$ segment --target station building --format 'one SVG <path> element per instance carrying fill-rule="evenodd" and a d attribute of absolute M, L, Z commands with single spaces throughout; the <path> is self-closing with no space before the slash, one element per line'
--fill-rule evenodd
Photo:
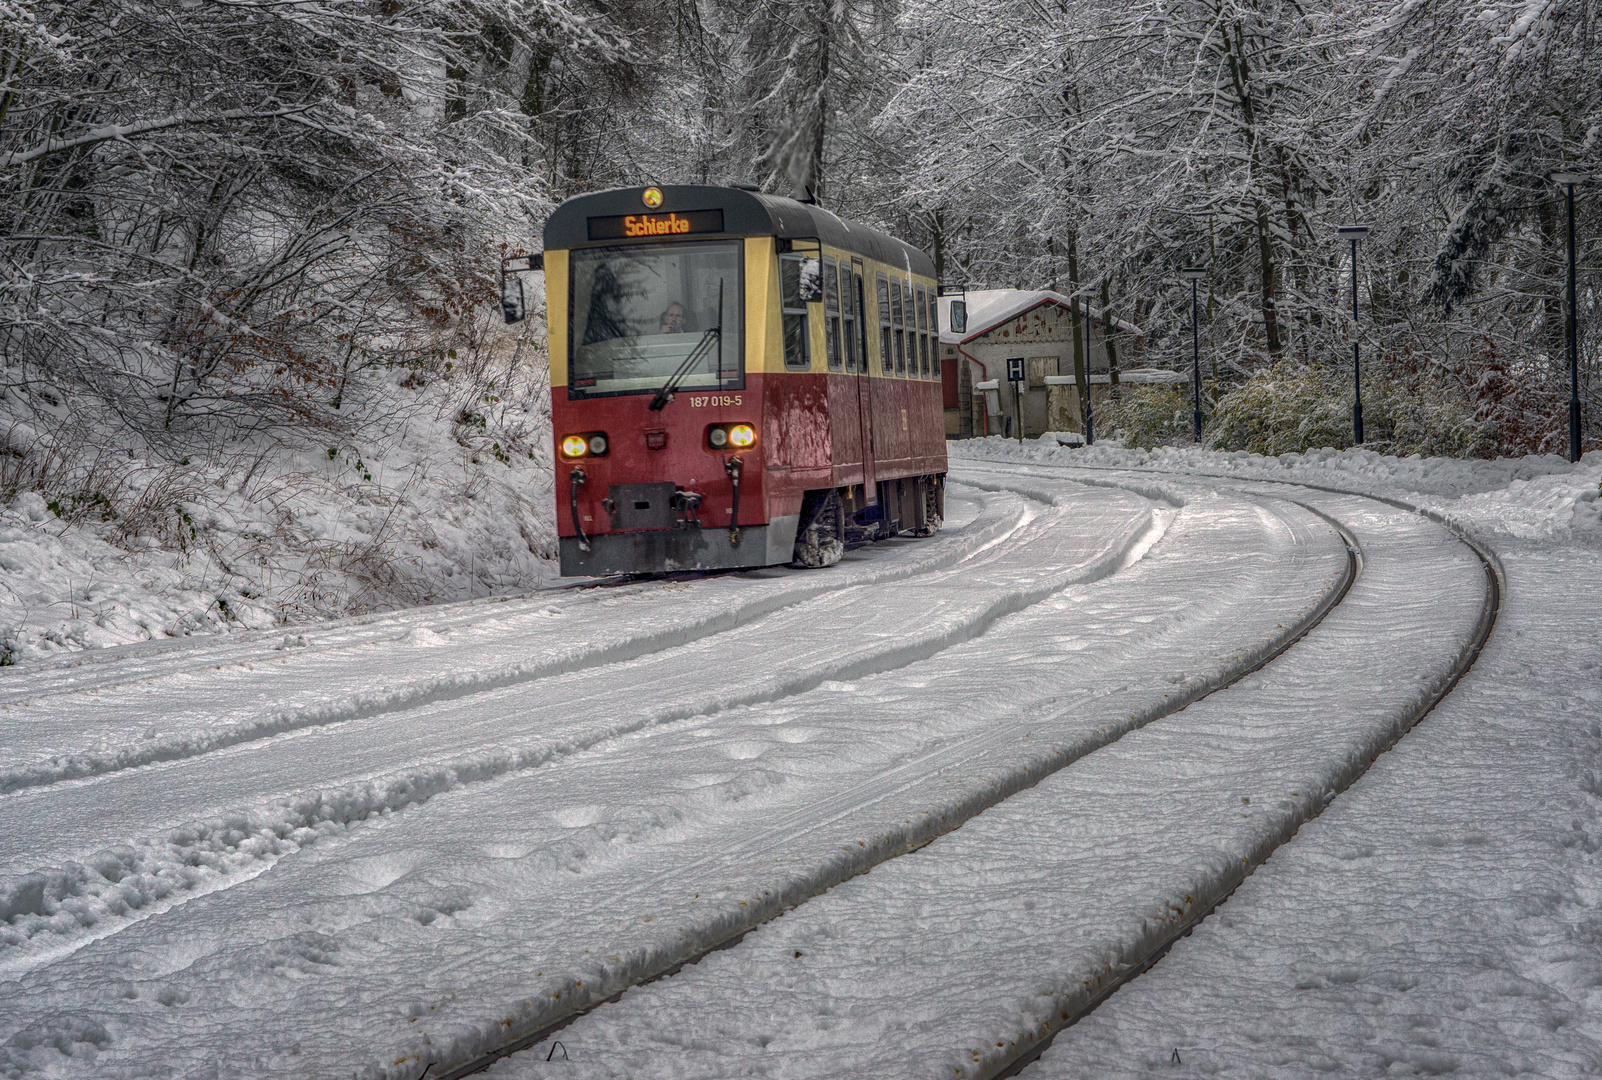
<path fill-rule="evenodd" d="M 1005 435 L 1035 437 L 1047 431 L 1084 434 L 1084 404 L 1088 397 L 1093 411 L 1112 397 L 1122 383 L 1183 381 L 1179 373 L 1137 367 L 1144 345 L 1141 329 L 1118 318 L 1106 319 L 1098 308 L 1081 305 L 1080 332 L 1086 337 L 1082 361 L 1076 366 L 1071 298 L 1052 290 L 975 290 L 939 298 L 939 321 L 946 432 L 948 438 Z M 951 329 L 951 304 L 956 299 L 966 303 L 966 326 L 958 332 Z M 1007 359 L 1023 358 L 1026 379 L 1015 385 L 1007 380 Z M 1110 331 L 1117 367 L 1110 362 L 1108 341 Z"/>

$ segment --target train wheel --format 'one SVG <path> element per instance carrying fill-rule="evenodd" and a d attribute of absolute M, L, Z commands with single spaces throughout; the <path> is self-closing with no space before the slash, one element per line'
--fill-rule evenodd
<path fill-rule="evenodd" d="M 942 503 L 943 476 L 927 476 L 919 479 L 922 497 L 922 503 L 919 526 L 912 531 L 915 537 L 927 537 L 932 535 L 943 526 Z"/>
<path fill-rule="evenodd" d="M 792 564 L 804 568 L 821 568 L 837 564 L 845 553 L 844 515 L 838 491 L 808 493 L 803 505 L 802 526 L 798 529 Z"/>

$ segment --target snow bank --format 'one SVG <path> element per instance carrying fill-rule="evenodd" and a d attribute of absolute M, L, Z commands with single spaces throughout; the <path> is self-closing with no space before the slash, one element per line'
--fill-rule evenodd
<path fill-rule="evenodd" d="M 1130 469 L 1317 484 L 1351 492 L 1405 500 L 1432 511 L 1465 530 L 1490 540 L 1500 537 L 1602 547 L 1602 451 L 1591 451 L 1577 464 L 1552 455 L 1488 460 L 1386 456 L 1359 448 L 1337 451 L 1329 448 L 1272 457 L 1244 452 L 1223 452 L 1187 447 L 1129 449 L 1110 442 L 1078 448 L 1060 445 L 1054 432 L 1025 443 L 994 437 L 947 444 L 953 458 L 1111 469 Z"/>
<path fill-rule="evenodd" d="M 221 628 L 232 622 L 243 627 L 271 626 L 273 614 L 216 578 L 206 581 L 208 566 L 191 564 L 175 553 L 158 550 L 132 552 L 112 546 L 89 530 L 61 524 L 39 493 L 26 491 L 0 512 L 0 626 L 4 626 L 0 663 L 10 664 L 68 649 L 80 649 Z"/>
<path fill-rule="evenodd" d="M 507 398 L 470 380 L 407 384 L 408 375 L 384 389 L 385 431 L 336 445 L 261 444 L 169 463 L 139 456 L 131 449 L 65 457 L 48 445 L 34 447 L 51 490 L 23 490 L 0 513 L 0 665 L 42 660 L 68 652 L 197 633 L 254 629 L 443 601 L 528 593 L 556 574 L 547 397 L 540 397 L 541 372 L 528 371 Z"/>

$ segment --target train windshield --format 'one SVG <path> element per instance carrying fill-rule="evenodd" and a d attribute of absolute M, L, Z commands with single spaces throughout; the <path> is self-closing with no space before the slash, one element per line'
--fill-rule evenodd
<path fill-rule="evenodd" d="M 571 253 L 570 398 L 623 393 L 656 393 L 704 343 L 700 358 L 677 384 L 680 390 L 743 388 L 741 245 L 736 241 L 575 250 Z"/>

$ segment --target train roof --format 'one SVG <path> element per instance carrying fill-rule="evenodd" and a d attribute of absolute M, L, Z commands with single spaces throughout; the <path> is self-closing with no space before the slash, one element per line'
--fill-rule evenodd
<path fill-rule="evenodd" d="M 711 211 L 722 211 L 722 231 L 697 231 L 695 239 L 723 236 L 772 236 L 797 240 L 813 239 L 925 277 L 934 277 L 934 264 L 925 252 L 883 232 L 840 217 L 820 207 L 777 196 L 728 187 L 693 185 L 657 185 L 662 197 L 660 205 L 649 208 L 644 201 L 645 187 L 622 188 L 572 197 L 559 205 L 546 222 L 544 241 L 545 249 L 568 249 L 619 244 L 619 238 L 592 239 L 591 220 L 644 215 L 696 214 Z"/>

